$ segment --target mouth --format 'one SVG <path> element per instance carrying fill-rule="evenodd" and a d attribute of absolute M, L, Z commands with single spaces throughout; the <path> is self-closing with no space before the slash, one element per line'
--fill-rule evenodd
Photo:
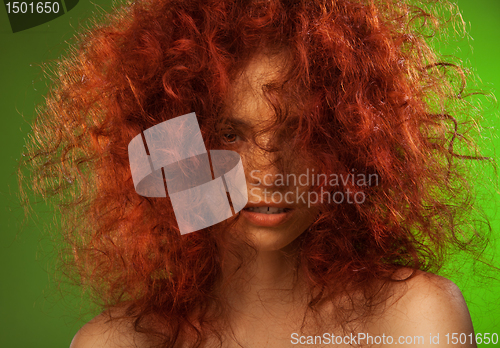
<path fill-rule="evenodd" d="M 288 208 L 284 208 L 265 206 L 261 206 L 263 207 L 250 207 L 243 209 L 246 211 L 262 214 L 280 214 L 290 211 L 292 210 Z"/>
<path fill-rule="evenodd" d="M 291 218 L 294 210 L 290 208 L 267 206 L 250 206 L 242 210 L 242 214 L 245 219 L 252 224 L 257 226 L 268 227 L 277 226 L 282 224 Z"/>

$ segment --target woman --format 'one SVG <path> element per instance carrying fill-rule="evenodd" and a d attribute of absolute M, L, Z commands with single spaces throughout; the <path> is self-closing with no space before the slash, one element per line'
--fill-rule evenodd
<path fill-rule="evenodd" d="M 483 158 L 454 151 L 454 145 L 465 139 L 452 112 L 461 110 L 449 103 L 457 93 L 447 73 L 461 70 L 438 60 L 423 38 L 431 29 L 438 29 L 437 19 L 427 12 L 399 1 L 325 0 L 307 1 L 229 1 L 159 0 L 135 2 L 114 14 L 108 22 L 81 36 L 80 44 L 68 59 L 60 62 L 55 83 L 34 129 L 37 143 L 30 149 L 37 175 L 36 188 L 46 194 L 55 193 L 64 214 L 64 235 L 72 259 L 67 263 L 77 282 L 88 288 L 105 311 L 79 330 L 70 347 L 288 347 L 292 345 L 387 346 L 398 344 L 448 346 L 447 334 L 466 334 L 465 347 L 475 347 L 472 322 L 460 291 L 452 282 L 435 274 L 453 249 L 473 250 L 472 236 L 478 240 L 479 231 L 466 227 L 462 216 L 471 205 L 466 177 L 462 175 L 465 161 Z M 244 167 L 248 201 L 243 210 L 221 222 L 183 235 L 168 182 L 168 171 L 164 169 L 167 191 L 165 199 L 138 195 L 128 146 L 138 134 L 147 142 L 147 129 L 194 111 L 207 149 L 237 151 Z"/>

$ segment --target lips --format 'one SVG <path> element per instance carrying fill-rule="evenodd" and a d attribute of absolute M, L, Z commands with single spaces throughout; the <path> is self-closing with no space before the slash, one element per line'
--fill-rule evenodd
<path fill-rule="evenodd" d="M 275 205 L 271 203 L 270 205 L 254 204 L 248 204 L 246 208 L 241 211 L 244 218 L 249 222 L 254 225 L 265 227 L 269 227 L 281 225 L 291 218 L 294 210 L 292 208 L 286 207 L 281 206 L 281 207 Z"/>
<path fill-rule="evenodd" d="M 290 210 L 289 208 L 284 208 L 268 206 L 263 206 L 259 207 L 250 207 L 246 208 L 247 211 L 252 212 L 263 214 L 278 214 L 283 213 Z"/>

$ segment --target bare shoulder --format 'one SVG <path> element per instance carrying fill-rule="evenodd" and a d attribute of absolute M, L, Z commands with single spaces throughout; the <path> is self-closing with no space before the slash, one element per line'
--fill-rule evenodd
<path fill-rule="evenodd" d="M 70 348 L 110 348 L 137 347 L 139 348 L 144 346 L 144 341 L 139 334 L 135 332 L 131 321 L 120 319 L 116 319 L 117 314 L 120 314 L 121 309 L 114 309 L 114 310 L 101 313 L 83 326 L 75 335 L 71 343 Z"/>
<path fill-rule="evenodd" d="M 443 277 L 429 273 L 418 271 L 414 276 L 406 281 L 407 285 L 400 297 L 396 297 L 393 304 L 395 312 L 399 311 L 402 315 L 416 319 L 428 318 L 426 321 L 446 319 L 444 324 L 459 324 L 470 323 L 470 316 L 463 296 L 458 286 L 451 281 Z"/>
<path fill-rule="evenodd" d="M 84 325 L 76 334 L 73 339 L 69 348 L 111 347 L 115 347 L 113 343 L 112 325 L 108 322 L 105 314 L 100 314 Z"/>
<path fill-rule="evenodd" d="M 389 301 L 388 306 L 383 316 L 379 329 L 389 331 L 393 337 L 405 336 L 420 337 L 425 344 L 419 346 L 424 347 L 431 346 L 430 338 L 439 335 L 439 345 L 436 341 L 432 346 L 452 346 L 447 344 L 447 333 L 450 338 L 453 333 L 466 335 L 472 339 L 474 333 L 470 315 L 465 301 L 459 288 L 451 281 L 443 277 L 429 273 L 418 271 L 414 276 L 405 281 L 395 285 L 395 296 Z M 467 343 L 462 345 L 458 344 L 452 347 L 477 347 L 469 338 Z M 409 275 L 408 270 L 402 270 L 400 275 L 403 280 Z"/>

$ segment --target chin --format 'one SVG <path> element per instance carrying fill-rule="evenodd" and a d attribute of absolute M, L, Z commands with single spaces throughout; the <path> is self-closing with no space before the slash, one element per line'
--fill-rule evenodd
<path fill-rule="evenodd" d="M 247 239 L 252 246 L 258 251 L 276 251 L 281 250 L 285 251 L 289 249 L 294 245 L 297 238 L 301 235 L 303 231 L 298 232 L 296 231 L 285 231 L 277 229 L 261 228 L 254 227 L 246 229 L 245 235 Z"/>

